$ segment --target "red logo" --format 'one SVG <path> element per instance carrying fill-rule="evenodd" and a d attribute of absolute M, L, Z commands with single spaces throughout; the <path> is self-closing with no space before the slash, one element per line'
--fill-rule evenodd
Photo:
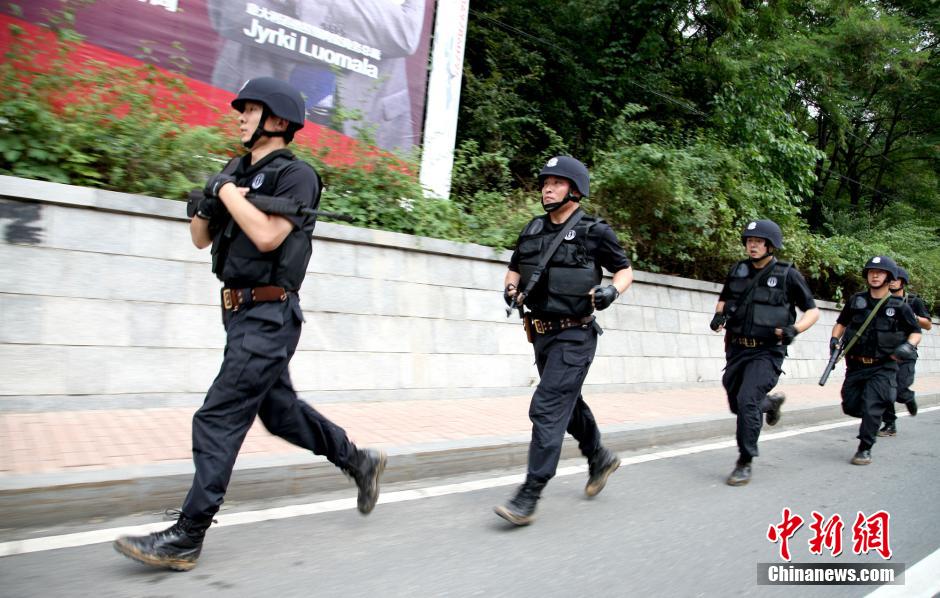
<path fill-rule="evenodd" d="M 853 553 L 858 554 L 866 554 L 871 551 L 877 551 L 885 560 L 890 559 L 892 553 L 889 542 L 889 522 L 890 516 L 887 512 L 882 510 L 866 518 L 862 512 L 858 512 L 852 531 L 853 535 Z"/>
<path fill-rule="evenodd" d="M 852 527 L 852 549 L 854 554 L 860 555 L 875 551 L 886 560 L 892 556 L 889 539 L 889 528 L 890 516 L 886 511 L 881 510 L 868 517 L 859 511 Z M 828 520 L 820 513 L 814 510 L 812 514 L 812 521 L 808 526 L 813 535 L 808 542 L 809 552 L 814 555 L 822 555 L 825 548 L 834 558 L 843 552 L 843 538 L 844 522 L 840 514 L 834 514 Z M 804 519 L 786 507 L 782 511 L 782 519 L 780 523 L 769 526 L 766 536 L 769 541 L 779 544 L 779 553 L 782 560 L 791 561 L 789 542 L 804 524 Z"/>
<path fill-rule="evenodd" d="M 768 540 L 775 543 L 780 542 L 780 555 L 782 559 L 790 562 L 791 558 L 788 543 L 789 540 L 803 524 L 804 520 L 798 515 L 791 515 L 790 509 L 785 507 L 782 512 L 783 521 L 778 525 L 771 525 L 768 530 L 767 535 Z"/>
<path fill-rule="evenodd" d="M 809 527 L 815 535 L 809 540 L 810 554 L 821 555 L 824 547 L 829 550 L 833 557 L 838 556 L 842 551 L 842 534 L 844 526 L 841 516 L 837 514 L 827 521 L 822 515 L 814 510 L 812 514 L 814 521 Z"/>

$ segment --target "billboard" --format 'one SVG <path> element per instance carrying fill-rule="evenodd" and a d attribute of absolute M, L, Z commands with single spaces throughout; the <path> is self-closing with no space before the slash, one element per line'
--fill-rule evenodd
<path fill-rule="evenodd" d="M 430 42 L 435 0 L 99 0 L 77 3 L 74 28 L 85 37 L 86 44 L 177 71 L 190 78 L 234 94 L 248 78 L 269 75 L 292 83 L 305 94 L 308 120 L 349 137 L 369 140 L 381 149 L 406 154 L 421 145 Z M 21 4 L 15 16 L 32 23 L 45 23 L 62 8 L 60 0 L 33 0 Z M 6 2 L 1 10 L 13 14 Z"/>

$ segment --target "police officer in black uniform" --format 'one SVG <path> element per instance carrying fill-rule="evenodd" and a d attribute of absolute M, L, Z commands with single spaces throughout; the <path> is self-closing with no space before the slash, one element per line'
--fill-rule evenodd
<path fill-rule="evenodd" d="M 722 289 L 710 327 L 714 332 L 725 330 L 726 366 L 722 382 L 727 393 L 730 409 L 737 417 L 736 437 L 740 455 L 727 483 L 733 486 L 746 485 L 750 480 L 752 459 L 759 454 L 757 444 L 765 413 L 767 424 L 772 426 L 778 422 L 785 397 L 782 393 L 767 395 L 777 384 L 787 349 L 797 335 L 811 327 L 819 319 L 819 311 L 804 278 L 792 264 L 776 260 L 773 252 L 783 247 L 782 230 L 772 220 L 754 220 L 746 225 L 740 237 L 749 258 L 733 265 Z M 804 313 L 796 322 L 796 307 Z"/>
<path fill-rule="evenodd" d="M 555 474 L 566 430 L 578 441 L 581 453 L 588 459 L 590 475 L 584 493 L 593 497 L 602 490 L 608 478 L 620 465 L 619 457 L 601 445 L 600 432 L 590 409 L 581 396 L 581 389 L 595 354 L 600 328 L 591 313 L 608 308 L 633 282 L 632 268 L 614 232 L 605 221 L 582 213 L 579 200 L 589 195 L 589 173 L 584 164 L 572 157 L 560 156 L 549 159 L 538 175 L 545 215 L 533 219 L 521 233 L 504 280 L 504 299 L 512 308 L 523 304 L 531 310 L 526 315 L 527 332 L 531 335 L 540 381 L 531 401 L 529 415 L 533 425 L 526 480 L 507 504 L 495 507 L 496 513 L 514 525 L 530 524 L 543 488 Z M 533 288 L 524 294 L 543 255 L 571 218 L 581 218 L 566 234 Z M 602 267 L 613 273 L 613 285 L 602 286 Z"/>
<path fill-rule="evenodd" d="M 295 157 L 286 147 L 304 123 L 304 102 L 300 93 L 287 83 L 267 77 L 248 80 L 231 104 L 239 113 L 240 140 L 251 151 L 232 160 L 221 173 L 210 177 L 189 228 L 194 245 L 201 249 L 211 245 L 213 271 L 222 282 L 223 320 L 227 336 L 222 367 L 193 420 L 193 448 L 195 476 L 176 523 L 168 529 L 145 536 L 119 538 L 114 544 L 117 551 L 147 565 L 185 571 L 194 568 L 207 530 L 222 503 L 238 451 L 256 415 L 270 432 L 327 458 L 354 479 L 359 489 L 358 509 L 367 515 L 376 503 L 386 458 L 380 451 L 356 449 L 344 431 L 297 397 L 288 374 L 288 364 L 298 344 L 303 319 L 298 294 L 312 252 L 311 237 L 317 219 L 312 215 L 284 216 L 264 213 L 248 200 L 253 194 L 283 198 L 307 208 L 317 209 L 321 188 L 319 176 L 311 166 Z"/>
<path fill-rule="evenodd" d="M 911 307 L 922 330 L 930 330 L 932 326 L 929 310 L 921 298 L 907 289 L 910 284 L 910 277 L 907 271 L 899 265 L 897 278 L 888 284 L 892 294 L 900 298 Z M 915 357 L 911 359 L 898 360 L 897 391 L 896 403 L 903 403 L 911 416 L 916 416 L 918 409 L 914 392 L 911 388 L 915 378 L 916 352 Z M 897 432 L 896 425 L 897 418 L 893 402 L 886 409 L 883 415 L 883 428 L 878 432 L 878 436 L 883 437 L 895 436 Z"/>
<path fill-rule="evenodd" d="M 845 347 L 846 375 L 841 391 L 843 412 L 861 419 L 858 437 L 860 443 L 851 463 L 857 465 L 871 464 L 871 452 L 884 412 L 897 398 L 898 362 L 916 358 L 916 347 L 921 338 L 920 327 L 912 310 L 902 299 L 891 295 L 887 284 L 898 276 L 898 265 L 888 256 L 875 256 L 868 261 L 862 271 L 869 288 L 850 297 L 840 314 L 831 334 L 830 350 L 835 351 Z M 875 314 L 868 318 L 877 307 Z"/>

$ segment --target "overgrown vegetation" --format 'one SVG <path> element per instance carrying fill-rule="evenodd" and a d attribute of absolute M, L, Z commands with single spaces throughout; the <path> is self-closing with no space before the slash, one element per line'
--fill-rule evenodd
<path fill-rule="evenodd" d="M 818 297 L 836 300 L 862 287 L 860 267 L 872 254 L 891 254 L 910 271 L 915 289 L 937 308 L 940 297 L 940 68 L 938 60 L 940 7 L 930 0 L 791 0 L 770 2 L 743 0 L 549 0 L 477 0 L 471 12 L 451 201 L 426 200 L 416 179 L 415 161 L 365 150 L 354 165 L 329 165 L 324 152 L 296 148 L 319 168 L 327 185 L 322 207 L 352 215 L 357 225 L 509 248 L 526 220 L 538 211 L 535 175 L 548 156 L 568 152 L 588 163 L 592 171 L 592 196 L 585 206 L 612 222 L 639 269 L 721 281 L 731 263 L 741 257 L 740 230 L 749 218 L 774 218 L 785 231 L 784 258 L 795 260 Z M 21 34 L 0 69 L 0 172 L 177 199 L 240 148 L 217 128 L 182 126 L 180 107 L 202 100 L 191 95 L 176 76 L 149 66 L 117 68 L 89 63 L 76 69 L 72 57 L 76 40 L 67 15 L 55 23 L 58 49 L 46 56 Z"/>
<path fill-rule="evenodd" d="M 819 298 L 837 299 L 862 287 L 860 268 L 875 253 L 892 255 L 911 272 L 914 288 L 937 307 L 940 296 L 940 102 L 940 5 L 930 0 L 790 0 L 766 2 L 739 0 L 479 0 L 471 9 L 458 140 L 475 143 L 479 155 L 509 168 L 502 181 L 513 188 L 534 189 L 535 168 L 550 154 L 563 151 L 586 161 L 593 171 L 594 207 L 611 221 L 641 269 L 721 281 L 731 263 L 742 255 L 739 233 L 751 218 L 772 218 L 782 225 L 786 239 L 785 258 L 795 260 Z"/>

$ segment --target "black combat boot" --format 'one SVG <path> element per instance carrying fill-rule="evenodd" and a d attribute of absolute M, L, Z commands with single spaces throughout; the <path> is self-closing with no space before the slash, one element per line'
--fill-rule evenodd
<path fill-rule="evenodd" d="M 134 560 L 147 565 L 179 571 L 188 571 L 195 567 L 200 554 L 206 531 L 212 523 L 211 519 L 204 522 L 195 521 L 180 513 L 177 522 L 167 529 L 144 536 L 123 536 L 114 541 L 113 545 L 116 551 Z"/>
<path fill-rule="evenodd" d="M 361 514 L 368 515 L 373 510 L 377 502 L 379 494 L 379 479 L 384 471 L 388 457 L 384 451 L 373 449 L 358 450 L 352 464 L 346 472 L 352 477 L 358 488 L 357 507 Z"/>
<path fill-rule="evenodd" d="M 751 475 L 751 460 L 746 460 L 742 457 L 737 460 L 734 470 L 726 480 L 726 484 L 733 486 L 741 486 L 745 485 L 749 482 Z"/>
<path fill-rule="evenodd" d="M 514 525 L 519 526 L 529 525 L 534 519 L 534 513 L 542 490 L 545 486 L 545 482 L 539 482 L 528 476 L 525 483 L 519 487 L 515 495 L 506 504 L 495 507 L 494 512 Z"/>
<path fill-rule="evenodd" d="M 911 397 L 908 401 L 904 403 L 907 410 L 911 416 L 916 416 L 918 412 L 918 406 L 915 399 Z"/>
<path fill-rule="evenodd" d="M 882 437 L 887 437 L 896 436 L 897 432 L 896 425 L 894 422 L 889 423 L 885 422 L 881 430 L 877 434 L 877 436 Z"/>
<path fill-rule="evenodd" d="M 781 414 L 781 407 L 787 397 L 782 393 L 767 395 L 771 405 L 771 409 L 766 414 L 766 421 L 767 425 L 772 426 L 776 425 L 779 422 Z"/>
<path fill-rule="evenodd" d="M 870 464 L 872 460 L 870 451 L 871 447 L 861 442 L 856 453 L 851 460 L 851 463 L 855 465 L 866 465 Z"/>
<path fill-rule="evenodd" d="M 589 460 L 589 478 L 585 488 L 585 494 L 590 497 L 596 496 L 602 491 L 609 477 L 620 465 L 620 459 L 616 454 L 609 450 L 602 447 Z"/>

